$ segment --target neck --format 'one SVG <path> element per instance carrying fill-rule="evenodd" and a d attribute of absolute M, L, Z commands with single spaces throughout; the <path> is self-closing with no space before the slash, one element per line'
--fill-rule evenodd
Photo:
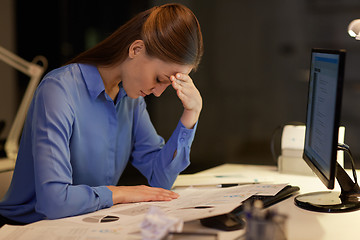
<path fill-rule="evenodd" d="M 118 94 L 119 90 L 119 86 L 118 86 L 121 81 L 120 72 L 119 68 L 115 66 L 113 67 L 114 66 L 110 67 L 98 67 L 98 70 L 99 72 L 105 87 L 105 91 L 115 102 L 116 97 Z"/>

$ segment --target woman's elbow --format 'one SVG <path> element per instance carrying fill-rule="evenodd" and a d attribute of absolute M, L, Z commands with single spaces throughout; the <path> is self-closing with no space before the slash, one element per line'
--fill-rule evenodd
<path fill-rule="evenodd" d="M 38 201 L 36 205 L 36 211 L 46 216 L 46 219 L 51 219 L 51 220 L 65 217 L 70 216 L 68 210 L 69 212 L 68 206 L 67 208 L 65 202 L 58 200 L 55 201 L 53 200 L 48 199 L 43 201 Z"/>

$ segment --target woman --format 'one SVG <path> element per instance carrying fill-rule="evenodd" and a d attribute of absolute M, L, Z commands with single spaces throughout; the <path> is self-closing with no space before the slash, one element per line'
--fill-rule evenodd
<path fill-rule="evenodd" d="M 199 24 L 193 13 L 183 5 L 175 4 L 169 4 L 155 7 L 139 14 L 132 19 L 95 47 L 81 54 L 64 66 L 51 72 L 44 77 L 37 90 L 32 101 L 24 128 L 12 182 L 8 192 L 0 204 L 0 213 L 5 220 L 17 223 L 29 223 L 44 219 L 54 219 L 86 213 L 109 207 L 113 204 L 146 201 L 167 201 L 177 198 L 177 194 L 169 190 L 178 174 L 188 166 L 190 149 L 202 105 L 202 99 L 189 74 L 199 64 L 203 51 L 202 37 Z M 143 97 L 150 94 L 159 97 L 170 84 L 175 89 L 184 109 L 181 119 L 167 143 L 157 134 L 149 118 Z M 148 180 L 150 186 L 115 186 L 129 160 Z"/>

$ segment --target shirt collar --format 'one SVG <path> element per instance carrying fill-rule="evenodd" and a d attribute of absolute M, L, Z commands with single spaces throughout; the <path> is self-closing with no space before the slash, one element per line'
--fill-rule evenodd
<path fill-rule="evenodd" d="M 121 81 L 119 84 L 119 92 L 117 97 L 117 101 L 115 102 L 119 102 L 123 97 L 127 96 L 127 94 L 124 89 Z"/>
<path fill-rule="evenodd" d="M 99 94 L 105 91 L 105 87 L 97 67 L 93 66 L 94 65 L 82 64 L 78 64 L 82 74 L 87 87 L 90 94 L 92 98 L 96 99 L 99 95 Z"/>
<path fill-rule="evenodd" d="M 96 66 L 87 64 L 78 64 L 82 74 L 87 87 L 90 94 L 93 99 L 97 98 L 102 92 L 105 92 L 105 87 L 100 74 Z M 119 100 L 128 95 L 126 93 L 122 86 L 122 82 L 119 85 L 120 90 L 116 100 Z"/>

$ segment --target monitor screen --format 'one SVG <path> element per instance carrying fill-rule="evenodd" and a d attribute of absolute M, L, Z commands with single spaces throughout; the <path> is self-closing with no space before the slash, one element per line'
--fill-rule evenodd
<path fill-rule="evenodd" d="M 321 212 L 344 212 L 360 210 L 360 189 L 355 172 L 354 162 L 348 145 L 338 143 L 338 135 L 340 124 L 340 113 L 344 78 L 345 56 L 345 50 L 336 50 L 312 49 L 311 56 L 309 87 L 305 138 L 303 158 L 329 190 L 334 188 L 335 179 L 338 181 L 341 191 L 325 191 L 313 192 L 297 195 L 294 200 L 296 205 L 304 209 Z M 337 150 L 346 151 L 352 161 L 353 179 L 351 179 L 341 165 L 337 163 Z"/>
<path fill-rule="evenodd" d="M 340 124 L 340 116 L 342 93 L 344 71 L 345 51 L 341 50 L 312 49 L 311 58 L 308 101 L 305 140 L 303 157 L 307 163 L 329 189 L 333 189 L 334 185 L 336 166 L 338 138 L 338 132 Z"/>

